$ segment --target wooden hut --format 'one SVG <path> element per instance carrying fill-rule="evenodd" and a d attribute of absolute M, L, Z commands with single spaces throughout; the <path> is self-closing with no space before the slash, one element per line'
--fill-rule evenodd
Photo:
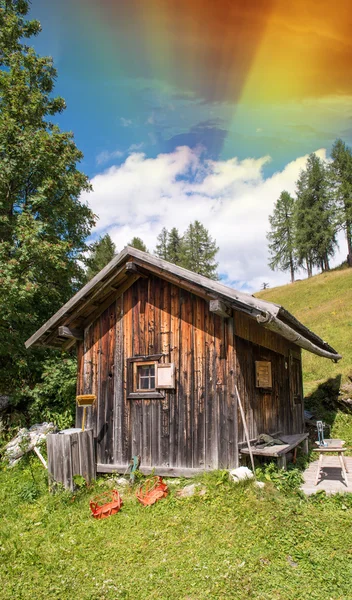
<path fill-rule="evenodd" d="M 296 434 L 304 431 L 301 356 L 301 348 L 335 361 L 341 358 L 337 352 L 280 306 L 256 298 L 127 246 L 26 342 L 26 346 L 41 345 L 67 349 L 76 344 L 78 359 L 77 394 L 96 394 L 97 400 L 92 409 L 88 409 L 87 424 L 95 431 L 97 472 L 124 472 L 132 456 L 141 454 L 141 468 L 147 473 L 154 469 L 157 474 L 190 475 L 201 470 L 239 466 L 238 448 L 244 440 L 243 424 L 239 414 L 235 389 L 237 385 L 244 408 L 250 438 L 254 439 L 261 433 Z M 77 409 L 77 428 L 81 422 L 81 410 Z"/>

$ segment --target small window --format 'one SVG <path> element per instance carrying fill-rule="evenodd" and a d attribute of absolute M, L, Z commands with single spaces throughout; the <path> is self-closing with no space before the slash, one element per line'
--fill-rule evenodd
<path fill-rule="evenodd" d="M 127 360 L 127 398 L 132 399 L 148 399 L 165 398 L 165 389 L 175 389 L 175 371 L 174 364 L 159 363 L 160 355 L 154 355 L 149 357 L 132 357 Z"/>
<path fill-rule="evenodd" d="M 153 391 L 156 389 L 155 384 L 155 363 L 144 363 L 140 364 L 135 362 L 135 391 L 139 392 L 148 391 Z"/>

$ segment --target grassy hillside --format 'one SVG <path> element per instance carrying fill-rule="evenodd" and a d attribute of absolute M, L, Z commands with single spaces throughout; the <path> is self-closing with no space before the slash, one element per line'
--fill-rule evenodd
<path fill-rule="evenodd" d="M 334 378 L 341 374 L 343 383 L 352 370 L 352 269 L 343 269 L 321 274 L 310 278 L 280 287 L 258 292 L 256 296 L 282 305 L 304 324 L 316 333 L 343 355 L 343 359 L 337 364 L 304 351 L 303 364 L 305 393 L 310 393 L 321 383 L 329 378 Z"/>

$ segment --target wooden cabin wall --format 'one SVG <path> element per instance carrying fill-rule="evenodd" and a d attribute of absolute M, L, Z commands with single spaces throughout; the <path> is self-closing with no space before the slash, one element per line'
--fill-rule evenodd
<path fill-rule="evenodd" d="M 97 463 L 113 470 L 125 469 L 132 455 L 141 454 L 143 467 L 157 467 L 160 471 L 178 473 L 193 469 L 232 467 L 238 465 L 238 441 L 243 440 L 243 431 L 234 392 L 236 380 L 245 405 L 250 435 L 254 437 L 263 431 L 302 431 L 290 407 L 289 394 L 289 376 L 285 377 L 285 356 L 290 354 L 291 345 L 278 336 L 236 312 L 232 318 L 224 319 L 210 312 L 208 303 L 193 294 L 154 276 L 137 281 L 92 324 L 85 331 L 84 342 L 78 342 L 78 380 L 77 393 L 92 393 L 97 395 L 97 402 L 93 410 L 88 408 L 88 426 L 93 427 L 97 443 Z M 163 353 L 160 361 L 174 363 L 176 371 L 176 390 L 165 390 L 165 399 L 127 399 L 127 359 L 139 355 L 150 355 Z M 272 360 L 274 386 L 270 394 L 264 394 L 255 389 L 254 360 Z M 77 409 L 77 426 L 81 425 L 81 409 Z"/>
<path fill-rule="evenodd" d="M 279 335 L 257 324 L 255 320 L 242 313 L 236 312 L 234 314 L 236 337 L 236 354 L 238 381 L 238 387 L 245 409 L 250 438 L 254 439 L 261 433 L 275 433 L 290 434 L 304 432 L 304 416 L 302 370 L 298 370 L 301 403 L 296 404 L 294 398 L 293 381 L 296 374 L 293 370 L 293 359 L 301 361 L 301 353 L 299 348 Z M 255 361 L 270 361 L 272 366 L 273 385 L 271 390 L 261 390 L 255 387 Z M 238 436 L 240 443 L 245 441 L 244 429 L 240 418 Z"/>

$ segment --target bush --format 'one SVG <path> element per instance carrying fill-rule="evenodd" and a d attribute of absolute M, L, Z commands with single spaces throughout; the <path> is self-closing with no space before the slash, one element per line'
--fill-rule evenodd
<path fill-rule="evenodd" d="M 28 407 L 28 415 L 31 423 L 47 421 L 55 423 L 59 429 L 64 429 L 73 425 L 75 416 L 75 406 L 77 367 L 77 362 L 76 357 L 66 355 L 62 358 L 50 358 L 43 363 L 43 370 L 41 378 L 41 382 L 37 383 L 33 389 L 29 390 L 28 394 L 31 400 Z"/>

